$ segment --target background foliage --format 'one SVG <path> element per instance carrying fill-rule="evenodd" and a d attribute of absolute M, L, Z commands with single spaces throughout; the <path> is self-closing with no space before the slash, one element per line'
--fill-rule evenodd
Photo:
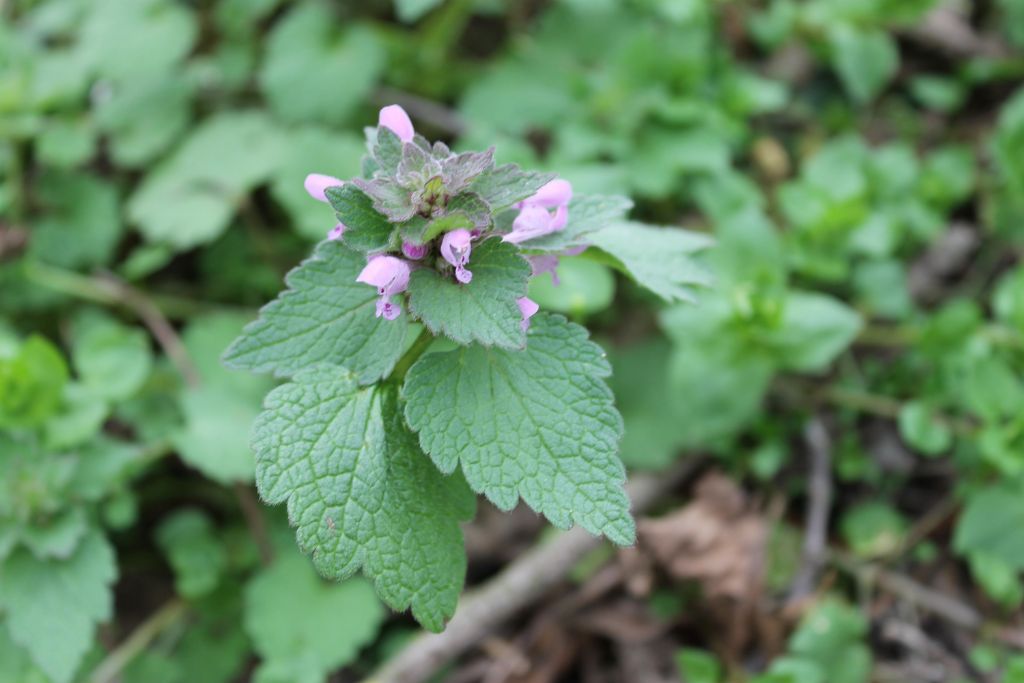
<path fill-rule="evenodd" d="M 659 470 L 700 451 L 745 488 L 770 538 L 764 543 L 766 593 L 783 596 L 792 579 L 809 487 L 805 424 L 824 421 L 830 434 L 832 570 L 776 636 L 732 641 L 716 626 L 696 627 L 680 615 L 713 607 L 714 576 L 659 576 L 657 590 L 632 599 L 665 625 L 671 675 L 692 682 L 816 683 L 879 680 L 1024 680 L 1024 660 L 1000 633 L 1020 625 L 1024 584 L 1024 272 L 1018 265 L 1024 217 L 1024 1 L 978 1 L 959 14 L 934 0 L 375 0 L 356 3 L 319 0 L 15 0 L 0 4 L 0 677 L 4 681 L 295 681 L 354 680 L 388 659 L 414 630 L 409 618 L 387 614 L 364 579 L 325 584 L 295 548 L 280 510 L 261 509 L 251 490 L 250 428 L 273 381 L 223 369 L 218 357 L 335 219 L 301 189 L 305 173 L 358 174 L 363 127 L 381 105 L 401 101 L 424 131 L 466 149 L 497 145 L 499 160 L 560 173 L 583 192 L 631 194 L 637 219 L 707 231 L 717 243 L 704 260 L 714 283 L 693 305 L 668 306 L 615 273 L 610 254 L 645 265 L 644 284 L 665 299 L 693 297 L 688 263 L 650 262 L 644 228 L 608 233 L 583 256 L 563 259 L 559 286 L 538 278 L 529 293 L 542 307 L 588 324 L 611 353 L 613 387 L 626 420 L 622 457 L 633 470 Z M 912 667 L 925 655 L 887 630 L 893 608 L 864 582 L 869 565 L 942 588 L 998 627 L 953 632 L 922 619 L 946 667 L 936 679 Z M 482 580 L 508 558 L 472 555 L 471 581 Z M 943 32 L 934 17 L 953 18 L 962 32 Z"/>

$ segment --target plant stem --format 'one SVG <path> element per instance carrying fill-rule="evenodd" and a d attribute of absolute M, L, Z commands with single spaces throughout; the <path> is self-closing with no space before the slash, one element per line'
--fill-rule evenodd
<path fill-rule="evenodd" d="M 163 631 L 184 617 L 187 612 L 186 604 L 177 597 L 166 603 L 132 631 L 130 635 L 101 662 L 89 679 L 90 683 L 110 683 L 118 679 L 120 673 L 129 664 Z"/>
<path fill-rule="evenodd" d="M 400 385 L 404 380 L 406 374 L 411 366 L 418 360 L 434 341 L 434 336 L 425 326 L 417 338 L 405 353 L 399 360 L 398 360 L 388 380 Z"/>

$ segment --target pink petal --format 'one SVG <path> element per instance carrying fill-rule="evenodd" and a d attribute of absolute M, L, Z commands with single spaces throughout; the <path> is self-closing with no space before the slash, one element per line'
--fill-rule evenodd
<path fill-rule="evenodd" d="M 527 256 L 527 259 L 531 265 L 532 272 L 531 276 L 535 277 L 547 273 L 551 274 L 553 284 L 557 286 L 560 282 L 557 273 L 557 268 L 559 264 L 559 257 L 551 254 L 538 254 Z"/>
<path fill-rule="evenodd" d="M 551 231 L 560 231 L 566 226 L 568 219 L 568 209 L 567 205 L 561 205 L 557 207 L 554 217 L 551 222 Z"/>
<path fill-rule="evenodd" d="M 516 244 L 521 242 L 548 234 L 554 231 L 552 227 L 552 217 L 549 211 L 543 207 L 530 205 L 522 209 L 514 221 L 512 231 L 503 237 L 504 241 Z"/>
<path fill-rule="evenodd" d="M 346 226 L 342 223 L 339 222 L 332 228 L 328 234 L 328 239 L 334 241 L 341 240 L 346 229 Z"/>
<path fill-rule="evenodd" d="M 544 185 L 532 196 L 522 202 L 526 205 L 530 205 L 541 206 L 547 208 L 554 208 L 568 204 L 573 195 L 572 185 L 569 181 L 562 179 L 555 179 Z"/>
<path fill-rule="evenodd" d="M 332 176 L 314 173 L 307 176 L 304 182 L 304 187 L 311 197 L 319 201 L 328 202 L 325 192 L 326 188 L 344 185 L 342 181 Z"/>
<path fill-rule="evenodd" d="M 398 105 L 390 105 L 381 109 L 379 115 L 379 125 L 390 129 L 404 142 L 411 142 L 415 134 L 413 125 L 408 115 L 402 107 Z"/>
<path fill-rule="evenodd" d="M 383 296 L 388 296 L 399 293 L 405 290 L 408 284 L 411 270 L 409 264 L 404 260 L 391 256 L 382 255 L 372 258 L 358 276 L 357 281 L 377 287 L 379 292 Z"/>
<path fill-rule="evenodd" d="M 538 312 L 539 308 L 538 304 L 527 297 L 522 297 L 517 300 L 517 304 L 523 317 L 521 324 L 523 332 L 529 329 L 531 317 Z"/>
<path fill-rule="evenodd" d="M 440 248 L 441 256 L 453 266 L 460 266 L 464 265 L 468 262 L 471 251 L 471 243 L 472 235 L 468 230 L 462 229 L 458 229 L 445 234 Z"/>

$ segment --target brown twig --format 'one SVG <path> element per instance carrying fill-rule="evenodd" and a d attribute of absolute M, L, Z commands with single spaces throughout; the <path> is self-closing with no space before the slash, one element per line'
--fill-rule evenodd
<path fill-rule="evenodd" d="M 905 31 L 906 36 L 918 44 L 939 50 L 953 57 L 964 59 L 981 57 L 990 58 L 1006 57 L 1011 51 L 998 39 L 978 34 L 966 18 L 951 8 L 940 6 L 930 12 L 919 22 Z"/>
<path fill-rule="evenodd" d="M 377 683 L 416 683 L 428 679 L 441 667 L 477 645 L 502 624 L 521 610 L 539 599 L 562 580 L 581 558 L 603 542 L 580 527 L 576 527 L 531 550 L 485 584 L 464 596 L 454 617 L 442 633 L 421 635 L 366 681 Z M 634 476 L 627 487 L 636 513 L 645 510 L 664 495 L 697 472 L 704 462 L 703 458 L 691 458 L 681 463 L 667 474 Z"/>
<path fill-rule="evenodd" d="M 841 569 L 951 624 L 970 631 L 979 631 L 988 626 L 982 614 L 971 606 L 957 600 L 949 595 L 930 588 L 905 575 L 873 565 L 862 564 L 843 553 L 833 550 L 828 555 L 831 562 Z M 993 626 L 991 633 L 992 637 L 1012 647 L 1024 648 L 1024 631 L 1003 626 Z"/>
<path fill-rule="evenodd" d="M 188 354 L 178 334 L 158 306 L 145 295 L 110 273 L 101 273 L 96 278 L 107 283 L 123 305 L 129 309 L 144 323 L 165 353 L 181 374 L 189 387 L 197 387 L 200 382 L 200 375 Z"/>
<path fill-rule="evenodd" d="M 811 459 L 811 465 L 802 562 L 801 568 L 790 587 L 789 598 L 790 603 L 800 600 L 811 593 L 822 569 L 827 562 L 828 522 L 833 496 L 832 473 L 832 442 L 823 421 L 819 416 L 815 416 L 807 424 L 804 431 L 804 437 Z"/>

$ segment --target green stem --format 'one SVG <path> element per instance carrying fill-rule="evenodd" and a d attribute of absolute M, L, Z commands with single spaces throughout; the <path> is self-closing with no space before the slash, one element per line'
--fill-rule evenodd
<path fill-rule="evenodd" d="M 388 380 L 400 385 L 403 381 L 409 369 L 427 350 L 434 340 L 434 336 L 425 326 L 417 338 L 401 358 L 397 362 Z"/>

